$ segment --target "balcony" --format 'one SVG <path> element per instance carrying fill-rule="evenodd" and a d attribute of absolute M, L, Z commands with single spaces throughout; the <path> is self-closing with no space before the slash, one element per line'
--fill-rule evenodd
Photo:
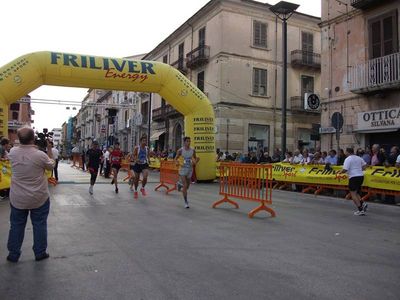
<path fill-rule="evenodd" d="M 165 105 L 167 106 L 157 108 L 152 111 L 152 120 L 156 122 L 160 122 L 165 120 L 177 117 L 182 116 L 181 114 L 170 105 Z"/>
<path fill-rule="evenodd" d="M 320 111 L 316 110 L 317 111 L 311 110 L 309 110 L 305 109 L 304 102 L 304 97 L 300 96 L 294 96 L 290 98 L 290 107 L 292 112 L 299 112 L 315 114 L 320 114 Z"/>
<path fill-rule="evenodd" d="M 311 52 L 300 50 L 295 50 L 291 52 L 291 63 L 293 67 L 302 68 L 307 68 L 320 70 L 321 68 L 321 55 L 313 52 Z"/>
<path fill-rule="evenodd" d="M 188 70 L 185 64 L 184 58 L 183 57 L 179 59 L 170 65 L 180 71 L 182 74 L 186 75 L 188 71 Z"/>
<path fill-rule="evenodd" d="M 400 89 L 400 53 L 396 53 L 369 60 L 365 63 L 359 64 L 350 68 L 350 91 L 357 94 L 367 94 L 389 89 Z"/>
<path fill-rule="evenodd" d="M 210 47 L 206 45 L 204 45 L 198 47 L 190 52 L 186 55 L 186 64 L 187 68 L 194 69 L 198 68 L 199 67 L 208 63 L 210 54 Z"/>
<path fill-rule="evenodd" d="M 392 0 L 355 0 L 351 0 L 351 6 L 358 9 L 368 9 L 383 3 L 394 1 Z"/>

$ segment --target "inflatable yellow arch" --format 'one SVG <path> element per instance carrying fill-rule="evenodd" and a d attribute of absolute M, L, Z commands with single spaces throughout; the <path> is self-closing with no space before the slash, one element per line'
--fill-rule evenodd
<path fill-rule="evenodd" d="M 0 135 L 7 135 L 8 105 L 16 101 L 41 85 L 50 85 L 74 87 L 81 87 L 129 91 L 158 93 L 178 111 L 185 116 L 185 135 L 190 136 L 200 160 L 196 170 L 196 174 L 199 180 L 210 180 L 215 178 L 215 145 L 214 114 L 212 106 L 209 100 L 196 86 L 177 70 L 167 64 L 151 61 L 140 61 L 55 52 L 37 52 L 22 56 L 6 65 L 0 68 Z"/>

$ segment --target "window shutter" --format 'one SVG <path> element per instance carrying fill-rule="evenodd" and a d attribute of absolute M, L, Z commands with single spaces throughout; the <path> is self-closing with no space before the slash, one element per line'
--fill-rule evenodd
<path fill-rule="evenodd" d="M 254 95 L 258 95 L 259 89 L 258 91 L 259 77 L 258 69 L 254 69 L 253 74 L 253 93 Z"/>
<path fill-rule="evenodd" d="M 254 21 L 253 24 L 254 36 L 254 40 L 253 44 L 255 45 L 259 45 L 260 43 L 260 23 L 256 21 Z"/>
<path fill-rule="evenodd" d="M 388 55 L 394 53 L 394 37 L 393 22 L 394 24 L 393 16 L 390 16 L 383 19 L 383 55 Z"/>
<path fill-rule="evenodd" d="M 378 21 L 372 22 L 370 26 L 371 38 L 371 58 L 376 58 L 381 56 L 381 22 L 379 19 Z"/>
<path fill-rule="evenodd" d="M 267 35 L 267 24 L 263 23 L 261 23 L 260 30 L 260 45 L 264 46 L 265 48 L 267 45 L 266 39 Z"/>

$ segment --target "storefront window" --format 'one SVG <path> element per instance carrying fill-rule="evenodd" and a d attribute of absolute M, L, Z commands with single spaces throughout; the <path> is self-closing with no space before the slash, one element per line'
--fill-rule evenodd
<path fill-rule="evenodd" d="M 268 151 L 269 139 L 269 126 L 265 125 L 251 124 L 249 124 L 248 131 L 249 129 L 248 136 L 248 152 L 252 151 L 257 152 L 261 150 Z"/>

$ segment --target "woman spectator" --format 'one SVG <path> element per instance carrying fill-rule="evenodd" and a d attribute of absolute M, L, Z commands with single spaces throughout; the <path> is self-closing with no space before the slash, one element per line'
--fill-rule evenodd
<path fill-rule="evenodd" d="M 289 151 L 285 153 L 285 159 L 281 162 L 288 163 L 292 163 L 292 161 L 293 157 L 292 152 Z"/>

